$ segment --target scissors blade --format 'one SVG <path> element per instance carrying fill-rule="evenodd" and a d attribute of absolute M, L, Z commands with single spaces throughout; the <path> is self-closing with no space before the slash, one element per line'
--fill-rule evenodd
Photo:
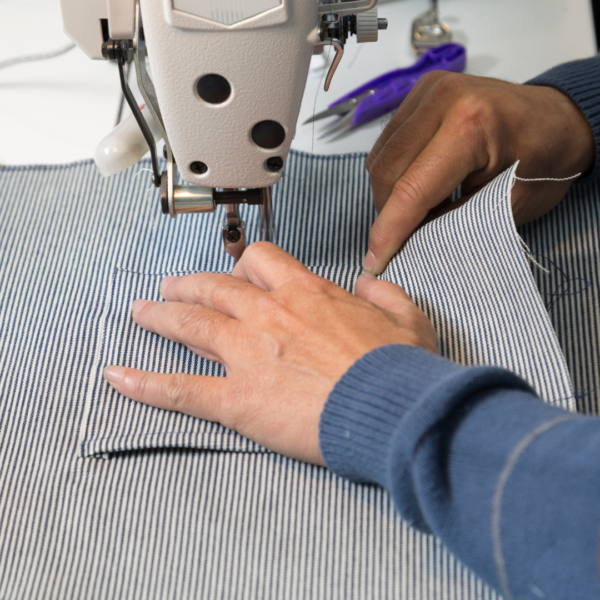
<path fill-rule="evenodd" d="M 353 109 L 357 105 L 360 100 L 359 98 L 353 98 L 344 102 L 333 106 L 324 111 L 321 112 L 306 120 L 303 124 L 308 124 L 332 116 L 338 115 L 342 115 Z"/>
<path fill-rule="evenodd" d="M 340 118 L 334 123 L 326 128 L 317 139 L 322 139 L 337 133 L 342 130 L 353 127 L 353 121 L 355 110 L 353 110 L 346 115 Z"/>
<path fill-rule="evenodd" d="M 345 137 L 356 128 L 351 124 L 349 124 L 337 133 L 327 139 L 327 142 L 333 142 Z"/>

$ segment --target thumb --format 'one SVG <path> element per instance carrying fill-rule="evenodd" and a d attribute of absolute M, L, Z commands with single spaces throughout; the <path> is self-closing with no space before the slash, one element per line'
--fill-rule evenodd
<path fill-rule="evenodd" d="M 355 296 L 372 303 L 382 309 L 395 314 L 402 314 L 408 309 L 418 309 L 412 300 L 404 290 L 398 285 L 390 282 L 377 279 L 373 274 L 364 271 L 355 283 Z"/>

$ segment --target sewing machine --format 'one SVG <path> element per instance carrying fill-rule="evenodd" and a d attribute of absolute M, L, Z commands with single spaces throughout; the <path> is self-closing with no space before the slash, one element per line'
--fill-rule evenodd
<path fill-rule="evenodd" d="M 220 203 L 226 206 L 227 216 L 222 228 L 225 250 L 237 260 L 245 248 L 244 222 L 240 219 L 239 205 L 243 203 L 260 206 L 263 241 L 272 239 L 271 188 L 282 176 L 297 121 L 312 54 L 321 53 L 326 45 L 336 51 L 325 79 L 326 91 L 340 62 L 347 39 L 355 34 L 358 42 L 376 42 L 379 29 L 387 28 L 387 20 L 378 18 L 375 0 L 184 0 L 60 0 L 65 31 L 90 58 L 116 61 L 118 66 L 122 90 L 150 150 L 154 185 L 161 188 L 162 212 L 174 218 L 180 213 L 213 212 Z M 153 134 L 128 85 L 124 66 L 133 61 L 137 82 L 158 135 Z M 155 138 L 163 138 L 167 170 L 160 173 Z M 187 185 L 176 185 L 178 169 Z"/>

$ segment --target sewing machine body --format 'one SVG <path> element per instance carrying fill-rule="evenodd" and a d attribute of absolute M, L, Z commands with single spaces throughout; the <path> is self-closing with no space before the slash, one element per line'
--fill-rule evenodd
<path fill-rule="evenodd" d="M 333 71 L 339 62 L 346 38 L 357 30 L 356 14 L 370 10 L 370 19 L 362 23 L 364 41 L 377 40 L 376 0 L 354 0 L 325 3 L 313 0 L 61 0 L 65 29 L 72 39 L 93 59 L 111 58 L 121 65 L 134 59 L 140 89 L 153 116 L 162 130 L 169 167 L 162 175 L 157 173 L 154 140 L 147 137 L 153 158 L 156 185 L 162 185 L 163 211 L 174 217 L 179 212 L 207 212 L 222 202 L 210 190 L 265 190 L 280 180 L 293 137 L 312 55 L 327 44 L 336 50 Z M 184 193 L 186 201 L 184 210 L 176 180 L 176 167 L 190 186 Z M 264 192 L 256 203 L 263 204 L 270 195 Z M 263 225 L 263 237 L 269 238 L 268 226 Z M 328 87 L 333 72 L 325 79 Z M 145 123 L 136 116 L 142 130 Z M 133 112 L 137 109 L 127 98 Z"/>

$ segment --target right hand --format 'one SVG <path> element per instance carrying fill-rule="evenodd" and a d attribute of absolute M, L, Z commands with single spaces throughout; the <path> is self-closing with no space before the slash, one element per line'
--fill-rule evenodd
<path fill-rule="evenodd" d="M 181 374 L 160 374 L 113 365 L 104 370 L 106 378 L 116 390 L 131 399 L 159 408 L 181 412 L 222 424 L 275 451 L 300 460 L 324 465 L 319 443 L 319 424 L 324 405 L 335 384 L 357 360 L 375 348 L 390 344 L 414 345 L 437 354 L 436 332 L 426 316 L 398 285 L 363 274 L 356 281 L 355 295 L 311 272 L 296 259 L 274 244 L 259 242 L 247 247 L 231 274 L 200 273 L 162 280 L 161 292 L 166 302 L 136 301 L 132 308 L 133 319 L 145 329 L 184 344 L 195 353 L 225 365 L 227 378 Z"/>
<path fill-rule="evenodd" d="M 394 115 L 367 158 L 366 166 L 370 174 L 375 205 L 379 215 L 370 232 L 369 249 L 364 266 L 366 271 L 379 274 L 409 236 L 436 208 L 442 214 L 439 205 L 462 183 L 463 199 L 450 208 L 456 208 L 503 171 L 520 159 L 518 175 L 524 178 L 563 178 L 587 171 L 595 161 L 595 145 L 592 131 L 583 114 L 568 96 L 552 87 L 521 85 L 493 79 L 436 71 L 423 76 Z M 512 192 L 513 211 L 517 225 L 534 220 L 552 209 L 561 201 L 573 181 L 565 182 L 528 183 L 518 181 Z"/>

